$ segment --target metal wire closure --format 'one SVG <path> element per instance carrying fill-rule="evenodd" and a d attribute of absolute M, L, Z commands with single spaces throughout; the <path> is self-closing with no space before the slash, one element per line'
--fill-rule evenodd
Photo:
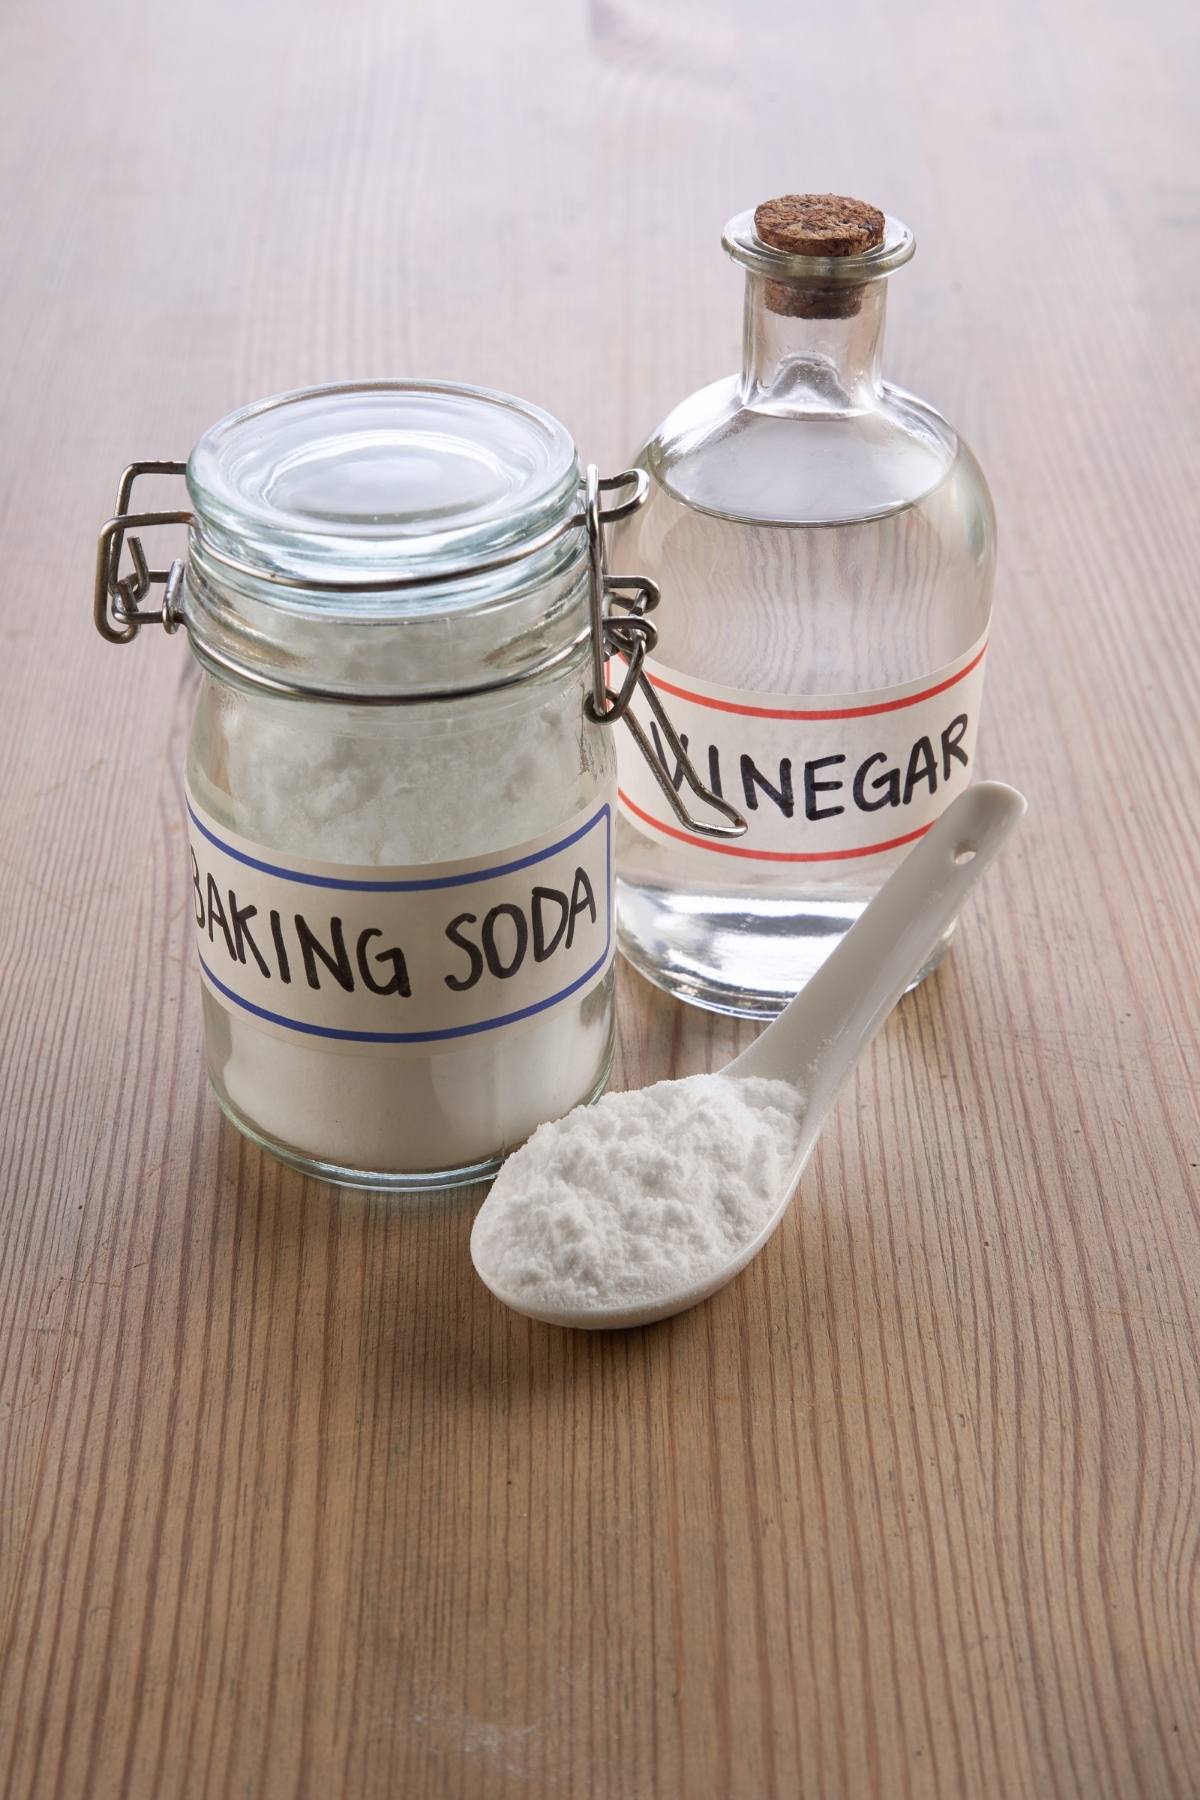
<path fill-rule="evenodd" d="M 657 584 L 646 576 L 619 576 L 608 574 L 604 523 L 628 516 L 645 502 L 649 479 L 641 469 L 602 479 L 594 465 L 587 468 L 585 512 L 589 556 L 593 692 L 585 706 L 595 722 L 610 725 L 623 717 L 673 812 L 692 832 L 709 837 L 734 837 L 744 835 L 748 823 L 738 810 L 702 782 L 644 669 L 645 658 L 657 643 L 657 630 L 646 615 L 658 606 L 660 594 Z M 635 693 L 642 692 L 676 760 L 677 769 L 691 792 L 723 817 L 723 823 L 711 823 L 692 816 L 637 718 L 629 709 Z M 635 483 L 635 496 L 608 513 L 601 508 L 600 494 L 629 485 L 631 478 Z M 623 658 L 627 667 L 620 688 L 614 691 L 607 683 L 607 666 L 612 655 Z M 611 614 L 606 603 L 612 599 L 624 612 Z"/>
<path fill-rule="evenodd" d="M 275 695 L 356 705 L 397 705 L 469 698 L 533 679 L 572 657 L 585 637 L 590 637 L 593 681 L 586 705 L 590 718 L 603 725 L 624 718 L 673 812 L 693 833 L 715 837 L 741 836 L 747 829 L 745 817 L 701 780 L 644 669 L 645 658 L 657 643 L 657 629 L 647 616 L 659 602 L 659 587 L 648 577 L 609 575 L 604 527 L 627 518 L 644 504 L 649 492 L 649 477 L 640 468 L 603 478 L 591 464 L 586 472 L 584 509 L 493 556 L 434 573 L 320 579 L 320 588 L 333 592 L 393 592 L 486 575 L 526 559 L 582 525 L 587 533 L 590 620 L 587 631 L 530 667 L 475 686 L 410 693 L 347 691 L 288 679 L 245 664 L 210 645 L 189 629 L 193 650 L 203 663 L 244 683 Z M 122 473 L 114 514 L 101 529 L 98 542 L 93 606 L 96 628 L 109 643 L 129 643 L 144 625 L 158 624 L 170 633 L 188 622 L 184 606 L 185 563 L 177 558 L 165 569 L 151 569 L 139 533 L 157 525 L 197 525 L 191 511 L 130 512 L 133 484 L 143 475 L 184 475 L 187 464 L 170 459 L 132 462 Z M 644 695 L 689 790 L 723 817 L 719 825 L 696 819 L 687 809 L 643 728 L 628 708 L 636 691 Z M 205 543 L 206 558 L 257 581 L 294 589 L 312 586 L 311 579 L 250 565 Z M 626 662 L 620 689 L 609 688 L 607 674 L 614 656 Z M 164 587 L 162 608 L 142 610 L 140 605 L 155 584 Z M 626 497 L 605 508 L 601 495 L 624 492 Z M 126 542 L 132 568 L 122 576 L 120 566 Z"/>
<path fill-rule="evenodd" d="M 740 837 L 747 831 L 747 821 L 740 811 L 702 782 L 674 726 L 647 676 L 642 671 L 638 679 L 638 685 L 648 704 L 677 763 L 677 769 L 691 791 L 706 804 L 722 815 L 726 823 L 718 824 L 698 820 L 690 814 L 640 723 L 632 712 L 625 714 L 625 720 L 662 793 L 676 816 L 693 832 L 708 837 L 721 838 Z"/>
<path fill-rule="evenodd" d="M 585 511 L 588 545 L 593 691 L 587 704 L 590 716 L 598 723 L 611 723 L 625 715 L 636 689 L 645 657 L 657 642 L 657 630 L 645 615 L 657 608 L 660 596 L 657 584 L 645 576 L 621 577 L 608 574 L 604 524 L 628 516 L 644 502 L 648 491 L 648 478 L 643 470 L 628 471 L 617 477 L 601 478 L 593 464 L 586 470 Z M 607 686 L 607 667 L 612 654 L 622 655 L 629 664 L 619 693 L 611 695 Z M 605 513 L 601 506 L 600 494 L 629 485 L 635 483 L 634 497 Z M 624 615 L 611 615 L 607 605 L 610 598 L 625 609 Z"/>
<path fill-rule="evenodd" d="M 121 476 L 114 516 L 101 529 L 97 552 L 94 609 L 95 626 L 107 641 L 118 643 L 131 641 L 143 624 L 159 623 L 168 631 L 174 631 L 182 620 L 181 604 L 184 564 L 178 559 L 166 570 L 150 570 L 139 536 L 128 537 L 133 570 L 122 578 L 119 569 L 122 548 L 128 532 L 157 525 L 193 523 L 193 515 L 187 511 L 133 514 L 128 511 L 134 480 L 147 473 L 182 475 L 187 465 L 178 461 L 155 460 L 130 464 Z M 138 605 L 155 583 L 164 585 L 164 603 L 160 611 L 139 612 Z"/>

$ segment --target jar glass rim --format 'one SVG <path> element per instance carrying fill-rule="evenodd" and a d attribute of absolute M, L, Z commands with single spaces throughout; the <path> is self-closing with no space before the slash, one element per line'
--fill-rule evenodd
<path fill-rule="evenodd" d="M 195 512 L 193 554 L 274 591 L 277 603 L 308 605 L 328 591 L 372 593 L 372 611 L 403 618 L 414 606 L 426 615 L 440 590 L 448 611 L 463 604 L 453 578 L 496 564 L 518 574 L 523 544 L 534 553 L 568 524 L 579 503 L 580 471 L 574 441 L 558 419 L 527 401 L 495 390 L 452 382 L 381 380 L 335 384 L 286 392 L 238 409 L 203 433 L 187 464 L 187 481 Z"/>

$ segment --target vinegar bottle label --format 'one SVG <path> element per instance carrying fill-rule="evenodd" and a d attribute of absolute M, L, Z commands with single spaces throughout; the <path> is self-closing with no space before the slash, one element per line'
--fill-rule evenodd
<path fill-rule="evenodd" d="M 730 689 L 673 670 L 652 658 L 645 664 L 649 680 L 664 702 L 693 764 L 711 787 L 745 814 L 749 830 L 734 842 L 691 834 L 675 820 L 649 768 L 631 741 L 620 745 L 620 805 L 631 825 L 654 838 L 686 841 L 715 855 L 773 864 L 845 864 L 889 852 L 920 838 L 972 779 L 987 646 L 986 634 L 957 660 L 911 684 L 844 695 L 794 696 Z M 648 736 L 668 778 L 679 790 L 683 775 L 653 722 L 647 721 Z"/>

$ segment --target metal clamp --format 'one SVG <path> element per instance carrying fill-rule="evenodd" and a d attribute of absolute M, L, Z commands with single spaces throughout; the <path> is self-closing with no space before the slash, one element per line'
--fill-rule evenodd
<path fill-rule="evenodd" d="M 168 623 L 156 612 L 138 613 L 137 604 L 153 583 L 169 584 L 177 598 L 183 567 L 173 563 L 169 570 L 150 570 L 138 536 L 128 536 L 133 571 L 122 577 L 118 569 L 127 532 L 156 525 L 197 523 L 191 511 L 132 514 L 129 505 L 134 481 L 144 474 L 185 475 L 185 462 L 156 460 L 132 463 L 122 475 L 113 516 L 101 529 L 97 555 L 94 609 L 96 627 L 109 642 L 128 642 L 142 623 Z M 326 591 L 345 594 L 402 592 L 488 575 L 528 559 L 589 522 L 585 510 L 559 518 L 541 532 L 493 554 L 442 571 L 383 575 L 373 572 L 348 577 L 323 576 L 320 585 Z M 207 541 L 204 548 L 206 560 L 259 583 L 295 590 L 309 588 L 312 578 L 245 562 Z M 596 530 L 627 517 L 645 502 L 649 480 L 640 469 L 597 482 L 606 491 L 634 487 L 633 496 L 597 513 Z M 611 578 L 613 588 L 644 587 L 647 593 L 646 611 L 658 602 L 655 584 L 637 579 Z M 177 612 L 169 623 L 171 630 L 182 621 Z"/>
<path fill-rule="evenodd" d="M 193 515 L 189 511 L 130 513 L 129 504 L 134 482 L 143 474 L 183 475 L 186 465 L 178 461 L 156 460 L 133 463 L 125 469 L 119 486 L 114 516 L 103 526 L 98 540 L 94 602 L 94 621 L 99 632 L 108 642 L 129 642 L 144 624 L 156 623 L 172 633 L 182 621 L 181 605 L 184 563 L 178 558 L 165 570 L 150 569 L 139 534 L 127 536 L 133 569 L 122 577 L 120 573 L 121 554 L 127 535 L 156 525 L 193 524 Z M 165 587 L 162 608 L 140 611 L 139 604 L 157 583 Z"/>
<path fill-rule="evenodd" d="M 646 616 L 658 606 L 660 595 L 657 584 L 646 576 L 624 577 L 609 575 L 604 524 L 625 519 L 644 504 L 649 492 L 649 479 L 644 470 L 634 469 L 612 477 L 601 478 L 595 465 L 587 466 L 584 517 L 587 533 L 593 691 L 587 703 L 588 714 L 596 723 L 613 723 L 625 714 L 636 689 L 645 657 L 657 644 L 657 630 Z M 629 666 L 619 693 L 612 695 L 607 685 L 607 668 L 611 655 L 621 655 Z M 633 486 L 632 496 L 605 511 L 601 505 L 601 494 Z M 623 615 L 614 615 L 607 610 L 610 599 L 625 609 Z"/>
<path fill-rule="evenodd" d="M 695 834 L 715 838 L 731 838 L 743 836 L 749 827 L 745 816 L 729 802 L 702 782 L 671 720 L 645 672 L 640 671 L 637 682 L 676 762 L 678 771 L 694 795 L 722 816 L 724 823 L 711 823 L 695 818 L 684 804 L 662 761 L 655 751 L 643 727 L 632 712 L 626 712 L 625 720 L 662 793 L 675 815 Z"/>
<path fill-rule="evenodd" d="M 604 524 L 631 516 L 648 498 L 649 478 L 641 468 L 603 479 L 591 464 L 586 471 L 585 517 L 588 540 L 593 691 L 585 704 L 590 717 L 599 724 L 611 724 L 623 718 L 674 814 L 695 834 L 716 838 L 739 837 L 748 829 L 744 815 L 702 781 L 645 670 L 645 659 L 657 644 L 657 629 L 646 615 L 657 607 L 661 595 L 656 582 L 645 576 L 612 576 L 608 571 Z M 629 709 L 635 693 L 641 691 L 676 761 L 679 774 L 695 797 L 722 816 L 722 823 L 710 823 L 690 813 L 637 717 Z M 625 501 L 605 511 L 601 505 L 600 494 L 631 486 L 635 492 Z M 626 663 L 626 673 L 617 691 L 608 685 L 607 668 L 614 655 Z M 615 614 L 609 609 L 610 600 L 624 610 Z"/>

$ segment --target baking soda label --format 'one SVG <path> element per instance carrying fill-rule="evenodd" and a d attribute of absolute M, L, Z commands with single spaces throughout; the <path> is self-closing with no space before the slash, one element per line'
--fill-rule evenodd
<path fill-rule="evenodd" d="M 650 658 L 645 668 L 702 779 L 745 814 L 749 830 L 738 840 L 710 840 L 680 827 L 632 740 L 620 742 L 620 802 L 627 819 L 648 835 L 685 841 L 715 854 L 768 862 L 837 863 L 884 853 L 919 838 L 972 778 L 987 642 L 983 638 L 954 663 L 910 685 L 853 694 L 800 697 L 737 691 L 679 674 Z M 668 777 L 679 791 L 683 775 L 653 720 L 646 720 L 648 736 Z"/>
<path fill-rule="evenodd" d="M 612 806 L 595 804 L 543 837 L 486 857 L 415 867 L 350 866 L 301 860 L 247 841 L 213 819 L 187 791 L 192 909 L 203 980 L 222 1006 L 250 1016 L 275 1035 L 364 1050 L 450 1039 L 503 1030 L 586 992 L 601 981 L 614 956 Z"/>

